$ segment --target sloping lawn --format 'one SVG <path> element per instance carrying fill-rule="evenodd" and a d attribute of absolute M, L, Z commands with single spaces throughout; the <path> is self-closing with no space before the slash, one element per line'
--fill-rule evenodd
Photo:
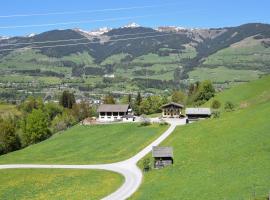
<path fill-rule="evenodd" d="M 19 151 L 14 152 L 1 156 L 0 157 L 0 164 L 23 163 L 61 164 L 85 164 L 108 163 L 124 160 L 134 155 L 163 133 L 169 126 L 163 126 L 156 124 L 148 126 L 141 126 L 136 123 L 123 123 L 119 124 L 86 126 L 78 125 L 64 132 L 58 134 L 49 139 L 38 144 L 33 145 Z"/>
<path fill-rule="evenodd" d="M 35 200 L 66 200 L 74 200 L 89 199 L 93 200 L 100 199 L 113 192 L 120 186 L 123 181 L 123 177 L 115 173 L 106 171 L 92 170 L 56 169 L 10 169 L 6 170 L 0 170 L 0 200 L 29 200 L 27 199 Z"/>
<path fill-rule="evenodd" d="M 145 174 L 143 184 L 131 199 L 168 199 L 172 200 L 187 199 L 199 199 L 208 200 L 227 199 L 231 200 L 248 199 L 254 199 L 253 194 L 258 199 L 265 199 L 270 189 L 270 125 L 269 121 L 270 111 L 270 101 L 252 106 L 248 108 L 229 113 L 224 113 L 221 118 L 207 120 L 177 128 L 174 132 L 161 146 L 172 146 L 174 149 L 174 158 L 175 164 L 171 167 L 159 170 L 153 170 Z"/>
<path fill-rule="evenodd" d="M 211 105 L 212 100 L 215 99 L 219 100 L 223 105 L 224 106 L 225 101 L 230 101 L 236 105 L 242 107 L 247 107 L 247 106 L 261 102 L 269 101 L 270 99 L 270 77 L 269 75 L 259 79 L 246 84 L 242 84 L 231 88 L 232 89 L 226 90 L 218 94 L 210 101 L 206 103 L 207 106 Z"/>

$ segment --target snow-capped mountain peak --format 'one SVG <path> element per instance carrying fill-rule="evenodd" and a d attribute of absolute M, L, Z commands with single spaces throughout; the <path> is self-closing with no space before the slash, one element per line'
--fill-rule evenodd
<path fill-rule="evenodd" d="M 89 36 L 99 36 L 110 31 L 112 29 L 107 27 L 103 27 L 96 30 L 88 31 L 87 31 L 80 29 L 75 29 L 75 30 L 85 34 Z"/>
<path fill-rule="evenodd" d="M 130 23 L 124 26 L 123 28 L 135 28 L 140 27 L 140 25 L 134 22 Z"/>

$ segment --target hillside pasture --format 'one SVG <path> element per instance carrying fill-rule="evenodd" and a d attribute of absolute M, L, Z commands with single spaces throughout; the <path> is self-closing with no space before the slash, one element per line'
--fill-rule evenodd
<path fill-rule="evenodd" d="M 185 199 L 206 199 L 210 200 L 223 199 L 263 199 L 267 196 L 270 186 L 270 162 L 269 158 L 270 148 L 270 126 L 269 121 L 270 103 L 266 102 L 246 109 L 224 114 L 220 119 L 207 120 L 177 128 L 173 133 L 161 146 L 172 146 L 174 150 L 174 165 L 165 169 L 155 170 L 145 173 L 143 184 L 131 199 L 168 199 L 172 200 Z"/>
<path fill-rule="evenodd" d="M 34 200 L 57 200 L 62 199 L 71 200 L 87 199 L 96 200 L 100 199 L 113 192 L 123 183 L 123 176 L 111 172 L 98 170 L 85 170 L 63 169 L 6 169 L 4 170 L 0 170 L 0 200 L 17 200 L 15 199 L 25 200 L 29 199 Z"/>
<path fill-rule="evenodd" d="M 88 126 L 78 125 L 58 134 L 55 135 L 49 139 L 38 144 L 32 145 L 24 149 L 4 155 L 0 156 L 0 164 L 25 163 L 59 164 L 86 164 L 109 163 L 124 160 L 134 155 L 150 143 L 167 129 L 169 126 L 161 126 L 157 124 L 154 124 L 150 126 L 141 126 L 136 123 L 120 123 L 122 124 L 99 125 Z"/>

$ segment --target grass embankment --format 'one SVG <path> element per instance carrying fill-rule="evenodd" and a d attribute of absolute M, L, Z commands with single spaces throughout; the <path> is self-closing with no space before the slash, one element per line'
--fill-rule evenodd
<path fill-rule="evenodd" d="M 123 181 L 123 177 L 115 173 L 105 171 L 93 170 L 83 170 L 61 169 L 10 169 L 6 170 L 0 170 L 0 199 L 5 200 L 12 200 L 19 199 L 24 200 L 28 199 L 37 200 L 48 200 L 46 199 L 54 200 L 65 199 L 69 200 L 92 199 L 90 200 L 100 199 L 116 190 L 120 186 Z"/>
<path fill-rule="evenodd" d="M 269 76 L 263 79 L 246 85 L 242 85 L 220 94 L 218 98 L 224 100 L 232 98 L 234 102 L 240 103 L 246 100 L 251 103 L 243 109 L 239 109 L 233 112 L 223 113 L 219 119 L 213 119 L 207 120 L 177 128 L 173 133 L 161 146 L 172 146 L 174 149 L 174 166 L 159 170 L 153 170 L 145 174 L 144 180 L 141 187 L 138 191 L 131 199 L 203 199 L 211 200 L 222 199 L 259 199 L 267 196 L 270 188 L 270 126 L 269 122 L 270 104 L 269 98 L 261 98 L 269 95 Z"/>
<path fill-rule="evenodd" d="M 54 164 L 85 164 L 108 163 L 124 160 L 134 155 L 150 143 L 167 129 L 169 127 L 156 124 L 144 127 L 134 123 L 126 123 L 124 124 L 84 126 L 78 125 L 62 133 L 57 134 L 51 138 L 38 144 L 30 146 L 24 149 L 1 156 L 0 157 L 0 164 L 15 163 L 31 163 Z"/>
<path fill-rule="evenodd" d="M 219 101 L 224 104 L 226 101 L 230 101 L 238 106 L 238 107 L 243 108 L 269 100 L 270 100 L 270 76 L 266 76 L 262 78 L 248 83 L 239 85 L 228 90 L 226 90 L 216 95 L 217 96 L 213 99 L 217 99 Z M 209 106 L 211 104 L 212 100 L 211 100 L 205 104 Z"/>

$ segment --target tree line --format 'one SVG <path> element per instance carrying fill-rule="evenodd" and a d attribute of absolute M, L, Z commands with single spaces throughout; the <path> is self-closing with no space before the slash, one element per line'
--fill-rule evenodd
<path fill-rule="evenodd" d="M 54 134 L 58 132 L 66 129 L 74 125 L 80 121 L 88 117 L 95 116 L 96 114 L 96 109 L 85 102 L 77 103 L 75 102 L 75 98 L 73 93 L 65 91 L 60 95 L 59 104 L 51 102 L 45 104 L 41 98 L 29 97 L 22 103 L 17 107 L 21 114 L 18 116 L 13 115 L 1 116 L 0 119 L 0 155 L 40 142 L 50 137 Z"/>

